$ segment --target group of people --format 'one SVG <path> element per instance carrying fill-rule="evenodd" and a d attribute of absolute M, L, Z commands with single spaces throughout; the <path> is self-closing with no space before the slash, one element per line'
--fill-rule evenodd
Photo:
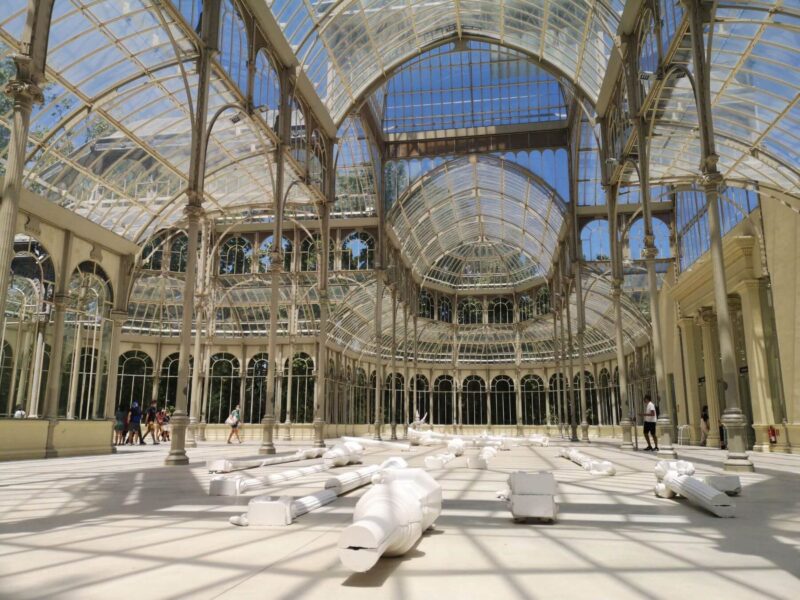
<path fill-rule="evenodd" d="M 145 439 L 150 436 L 154 445 L 170 441 L 170 411 L 165 408 L 159 409 L 155 399 L 144 412 L 137 401 L 133 401 L 128 409 L 124 408 L 122 404 L 118 406 L 115 415 L 116 421 L 114 427 L 115 436 L 114 445 L 133 445 L 137 443 L 141 445 L 146 445 Z"/>
<path fill-rule="evenodd" d="M 643 417 L 643 424 L 644 436 L 648 446 L 643 451 L 658 451 L 658 444 L 656 432 L 656 425 L 658 417 L 658 411 L 649 394 L 646 394 L 643 399 L 644 408 L 644 412 L 639 415 Z M 708 406 L 703 406 L 701 413 L 700 427 L 701 431 L 701 436 L 700 445 L 706 447 L 710 429 Z M 724 450 L 727 447 L 724 428 L 722 424 L 719 425 L 720 448 Z"/>

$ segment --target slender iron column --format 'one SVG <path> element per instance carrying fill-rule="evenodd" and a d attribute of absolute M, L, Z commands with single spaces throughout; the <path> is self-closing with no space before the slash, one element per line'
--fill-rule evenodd
<path fill-rule="evenodd" d="M 396 365 L 397 343 L 396 335 L 397 317 L 397 299 L 395 283 L 392 288 L 391 298 L 392 312 L 391 352 L 391 375 L 392 379 L 391 384 L 390 415 L 390 422 L 391 430 L 390 439 L 397 440 L 396 403 Z"/>
<path fill-rule="evenodd" d="M 576 335 L 577 339 L 579 355 L 580 395 L 581 417 L 580 425 L 581 431 L 581 442 L 589 442 L 588 432 L 589 426 L 587 416 L 585 369 L 584 335 L 585 327 L 585 310 L 582 291 L 580 262 L 579 260 L 574 263 L 575 290 L 577 303 L 578 321 L 578 330 Z"/>
<path fill-rule="evenodd" d="M 376 289 L 375 312 L 375 362 L 376 373 L 375 388 L 375 416 L 374 431 L 373 435 L 374 439 L 381 440 L 383 421 L 383 401 L 382 396 L 383 386 L 382 347 L 383 337 L 382 333 L 383 293 L 383 280 L 384 272 L 376 266 Z"/>
<path fill-rule="evenodd" d="M 577 428 L 577 413 L 575 405 L 574 374 L 574 348 L 572 332 L 571 315 L 569 296 L 568 290 L 565 294 L 566 300 L 565 305 L 566 317 L 568 346 L 567 344 L 568 360 L 569 388 L 569 405 L 571 414 L 570 417 L 570 438 L 573 442 L 578 441 Z"/>
<path fill-rule="evenodd" d="M 320 319 L 317 339 L 318 353 L 317 383 L 315 389 L 314 443 L 314 447 L 324 447 L 324 431 L 327 417 L 328 387 L 327 331 L 329 314 L 328 291 L 327 283 L 328 277 L 330 226 L 330 201 L 326 201 L 320 207 L 322 216 L 321 231 L 321 256 L 318 270 L 319 278 Z M 330 170 L 326 170 L 330 177 L 333 175 Z M 330 179 L 326 179 L 326 185 L 329 185 Z M 326 156 L 330 156 L 333 152 L 329 152 Z M 332 170 L 332 161 L 329 166 Z"/>
<path fill-rule="evenodd" d="M 213 262 L 208 255 L 208 247 L 209 225 L 207 219 L 203 219 L 201 225 L 201 232 L 200 251 L 198 265 L 199 278 L 196 282 L 195 301 L 195 327 L 193 361 L 193 366 L 191 370 L 191 395 L 189 423 L 186 436 L 186 448 L 197 448 L 197 435 L 198 417 L 202 401 L 202 394 L 200 382 L 201 348 L 201 343 L 203 336 L 203 324 L 206 307 L 206 283 L 208 279 L 208 272 L 212 267 Z"/>

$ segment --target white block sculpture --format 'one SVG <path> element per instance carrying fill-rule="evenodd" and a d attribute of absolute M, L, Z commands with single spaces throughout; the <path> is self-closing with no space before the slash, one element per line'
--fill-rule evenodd
<path fill-rule="evenodd" d="M 222 459 L 218 460 L 207 461 L 207 466 L 209 473 L 224 473 L 292 462 L 311 459 L 321 457 L 325 451 L 325 448 L 311 448 L 299 450 L 291 455 L 273 457 L 261 459 L 235 460 Z"/>
<path fill-rule="evenodd" d="M 323 463 L 330 467 L 344 466 L 350 464 L 360 463 L 364 453 L 364 448 L 359 442 L 351 441 L 346 441 L 337 444 L 332 448 L 323 454 Z"/>
<path fill-rule="evenodd" d="M 311 466 L 288 470 L 260 477 L 249 477 L 239 474 L 213 477 L 210 483 L 209 495 L 216 496 L 232 496 L 239 495 L 249 490 L 262 488 L 281 483 L 293 479 L 329 470 L 328 466 L 323 463 L 319 463 Z"/>
<path fill-rule="evenodd" d="M 381 465 L 371 465 L 352 471 L 347 472 L 330 478 L 326 481 L 324 487 L 327 489 L 334 489 L 340 495 L 346 493 L 371 482 L 373 475 L 383 470 L 390 469 L 403 469 L 407 467 L 407 463 L 404 459 L 397 457 L 391 457 L 383 462 Z"/>
<path fill-rule="evenodd" d="M 497 452 L 496 447 L 488 446 L 481 449 L 477 456 L 469 456 L 467 459 L 467 466 L 471 469 L 487 469 L 489 461 L 496 456 Z"/>
<path fill-rule="evenodd" d="M 614 465 L 610 461 L 598 460 L 587 455 L 574 448 L 562 448 L 560 451 L 560 456 L 564 457 L 581 466 L 593 475 L 602 475 L 613 476 L 616 472 Z"/>
<path fill-rule="evenodd" d="M 426 469 L 431 470 L 443 469 L 445 465 L 456 458 L 456 455 L 452 453 L 442 453 L 432 456 L 427 456 L 424 461 Z"/>
<path fill-rule="evenodd" d="M 534 434 L 528 437 L 527 439 L 530 445 L 546 447 L 549 446 L 549 437 L 544 435 Z"/>
<path fill-rule="evenodd" d="M 739 495 L 742 489 L 740 477 L 736 475 L 708 475 L 703 478 L 703 482 L 718 491 L 731 496 Z"/>
<path fill-rule="evenodd" d="M 373 485 L 360 499 L 355 507 L 353 524 L 342 531 L 338 543 L 339 557 L 345 568 L 357 572 L 365 572 L 374 566 L 382 555 L 397 556 L 405 554 L 417 541 L 425 530 L 431 527 L 441 512 L 442 495 L 440 485 L 422 469 L 390 469 L 374 475 Z"/>
<path fill-rule="evenodd" d="M 557 485 L 553 474 L 548 472 L 534 473 L 528 473 L 519 471 L 511 474 L 508 479 L 509 489 L 498 495 L 505 500 L 514 519 L 518 521 L 530 518 L 544 519 L 553 522 L 557 519 L 558 505 L 555 499 L 557 492 Z"/>
<path fill-rule="evenodd" d="M 735 506 L 727 494 L 690 475 L 695 473 L 694 465 L 687 461 L 659 461 L 654 470 L 657 481 L 654 494 L 663 498 L 673 498 L 677 495 L 685 498 L 691 502 L 719 517 L 729 518 L 735 516 Z"/>
<path fill-rule="evenodd" d="M 448 442 L 447 448 L 448 452 L 453 454 L 457 457 L 462 456 L 464 452 L 466 444 L 462 439 L 458 438 L 454 438 Z"/>
<path fill-rule="evenodd" d="M 445 443 L 454 439 L 461 439 L 465 442 L 475 447 L 496 446 L 507 449 L 515 445 L 527 446 L 532 445 L 545 446 L 549 445 L 549 437 L 540 435 L 532 435 L 528 437 L 500 436 L 494 436 L 483 433 L 479 435 L 462 435 L 456 436 L 430 431 L 421 431 L 409 426 L 408 437 L 411 445 L 435 445 Z"/>

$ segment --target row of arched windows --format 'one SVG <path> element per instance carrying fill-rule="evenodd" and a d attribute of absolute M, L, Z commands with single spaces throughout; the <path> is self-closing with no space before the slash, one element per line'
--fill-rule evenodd
<path fill-rule="evenodd" d="M 449 298 L 442 296 L 435 297 L 429 290 L 422 290 L 419 295 L 418 304 L 418 315 L 424 318 L 434 319 L 445 322 L 452 322 L 452 304 Z M 549 290 L 546 286 L 539 288 L 534 297 L 526 293 L 518 296 L 519 321 L 526 321 L 537 315 L 549 314 L 550 308 Z M 496 297 L 486 300 L 486 323 L 515 323 L 513 300 L 506 297 Z M 458 300 L 456 315 L 458 324 L 479 324 L 484 323 L 484 303 L 482 299 L 471 297 L 467 297 Z"/>

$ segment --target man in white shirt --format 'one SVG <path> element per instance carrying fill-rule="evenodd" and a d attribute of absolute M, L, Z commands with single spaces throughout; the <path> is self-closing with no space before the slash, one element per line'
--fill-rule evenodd
<path fill-rule="evenodd" d="M 644 424 L 644 436 L 648 446 L 643 450 L 648 451 L 658 451 L 656 431 L 657 414 L 655 406 L 651 399 L 650 395 L 646 394 L 644 397 L 643 402 L 645 406 L 645 412 L 640 414 L 643 416 Z M 651 444 L 650 435 L 653 439 L 652 446 Z"/>

